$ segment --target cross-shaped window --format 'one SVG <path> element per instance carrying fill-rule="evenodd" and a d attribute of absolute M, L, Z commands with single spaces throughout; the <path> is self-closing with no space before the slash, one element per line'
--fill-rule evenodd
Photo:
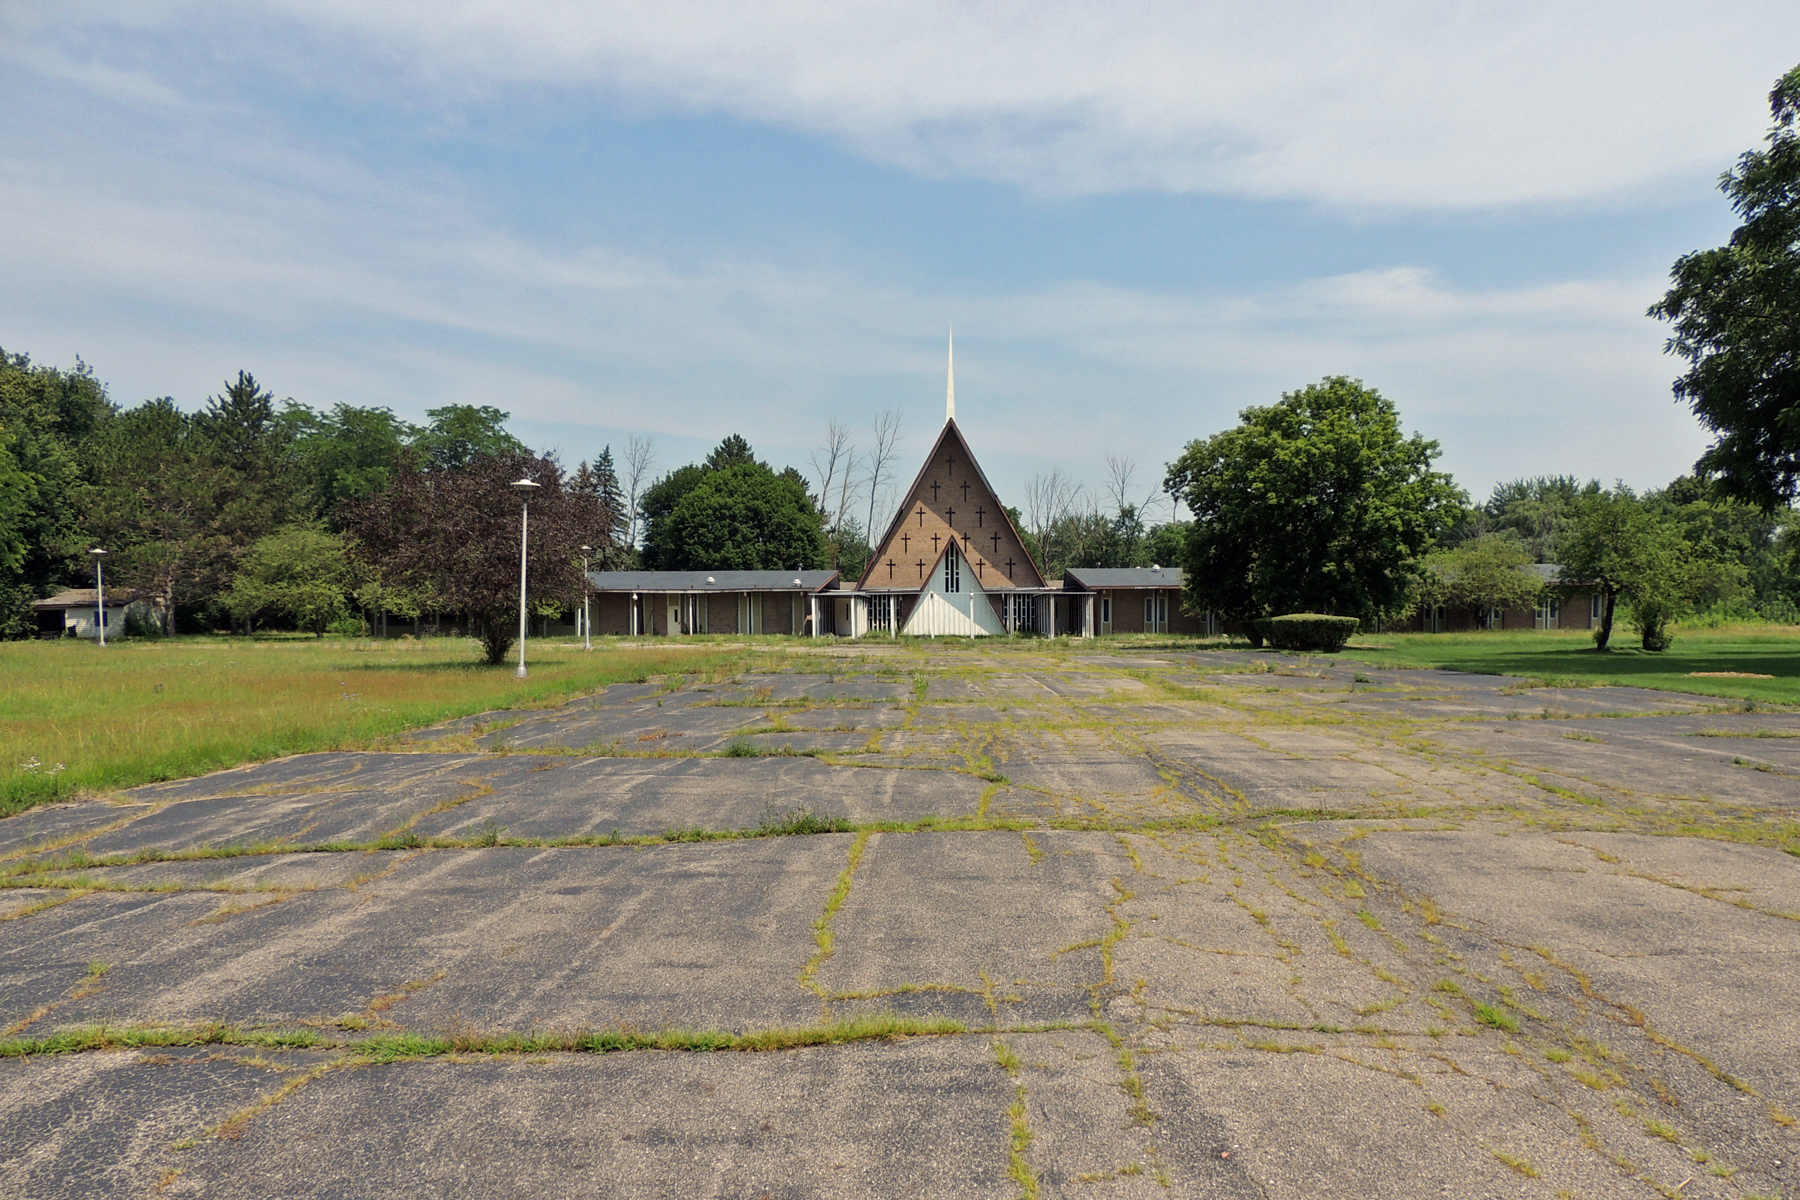
<path fill-rule="evenodd" d="M 968 494 L 970 485 L 966 480 L 960 484 L 965 502 L 968 498 Z"/>
<path fill-rule="evenodd" d="M 934 555 L 938 551 L 941 539 L 939 534 L 935 532 L 931 536 L 934 549 Z"/>
<path fill-rule="evenodd" d="M 910 535 L 904 534 L 902 535 L 903 549 L 903 553 L 909 552 Z"/>
<path fill-rule="evenodd" d="M 947 456 L 947 469 L 953 473 L 955 460 L 953 453 Z"/>
<path fill-rule="evenodd" d="M 890 581 L 892 580 L 896 564 L 891 558 L 887 561 L 886 565 L 888 569 Z"/>
<path fill-rule="evenodd" d="M 954 506 L 950 506 L 946 511 L 946 521 L 954 525 L 955 515 L 955 510 Z"/>
<path fill-rule="evenodd" d="M 926 564 L 921 558 L 916 564 L 920 579 L 921 577 L 922 580 Z"/>
<path fill-rule="evenodd" d="M 997 555 L 999 540 L 1000 542 L 1000 534 L 996 531 L 991 537 L 992 545 L 993 543 L 994 553 Z"/>
<path fill-rule="evenodd" d="M 1014 560 L 1010 556 L 1005 565 L 1009 579 L 1013 579 L 1013 571 L 1015 564 Z"/>
<path fill-rule="evenodd" d="M 922 527 L 924 516 L 926 515 L 926 511 L 921 503 L 916 514 L 919 519 L 919 525 Z"/>
<path fill-rule="evenodd" d="M 933 493 L 934 504 L 939 499 L 938 492 L 939 494 L 940 485 L 934 480 L 931 485 Z"/>
<path fill-rule="evenodd" d="M 978 519 L 978 527 L 984 527 L 984 523 L 985 509 L 982 507 L 977 507 L 976 512 Z"/>

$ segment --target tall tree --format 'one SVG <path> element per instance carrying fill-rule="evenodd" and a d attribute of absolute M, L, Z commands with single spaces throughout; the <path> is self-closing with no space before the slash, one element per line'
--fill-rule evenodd
<path fill-rule="evenodd" d="M 413 447 L 434 466 L 450 469 L 466 466 L 484 456 L 517 456 L 529 454 L 527 448 L 504 427 L 511 414 L 490 406 L 451 405 L 427 410 L 428 425 L 412 442 Z"/>
<path fill-rule="evenodd" d="M 705 462 L 706 468 L 710 471 L 717 471 L 740 465 L 753 465 L 757 461 L 749 443 L 740 435 L 734 433 L 726 437 L 709 455 Z"/>
<path fill-rule="evenodd" d="M 1718 437 L 1697 465 L 1703 474 L 1716 474 L 1728 493 L 1769 509 L 1794 498 L 1800 487 L 1800 304 L 1800 66 L 1778 80 L 1768 99 L 1774 123 L 1766 150 L 1745 152 L 1719 184 L 1742 222 L 1726 246 L 1684 255 L 1671 268 L 1672 287 L 1649 314 L 1671 323 L 1668 350 L 1690 363 L 1673 390 Z"/>
<path fill-rule="evenodd" d="M 10 450 L 16 438 L 0 423 L 0 638 L 11 639 L 28 636 L 34 627 L 30 602 L 38 597 L 19 575 L 28 547 L 25 530 L 31 507 L 37 497 L 35 482 L 17 464 Z"/>
<path fill-rule="evenodd" d="M 17 616 L 18 605 L 60 586 L 86 581 L 85 506 L 82 472 L 83 447 L 116 411 L 90 367 L 78 359 L 72 371 L 32 364 L 28 355 L 0 352 L 0 437 L 8 443 L 5 455 L 11 467 L 6 499 L 0 503 L 14 514 L 8 519 L 20 549 L 10 568 L 0 568 L 0 584 L 9 590 L 3 608 Z M 30 627 L 0 616 L 18 635 Z"/>
<path fill-rule="evenodd" d="M 1169 470 L 1165 487 L 1194 514 L 1183 562 L 1187 605 L 1194 611 L 1210 610 L 1238 620 L 1300 612 L 1355 616 L 1374 621 L 1410 608 L 1419 579 L 1421 557 L 1444 528 L 1460 514 L 1467 499 L 1448 476 L 1430 469 L 1439 452 L 1437 442 L 1402 435 L 1396 407 L 1374 390 L 1346 377 L 1330 377 L 1284 397 L 1275 405 L 1245 409 L 1239 427 L 1190 444 Z"/>
<path fill-rule="evenodd" d="M 1486 533 L 1509 533 L 1519 539 L 1538 563 L 1558 563 L 1562 540 L 1575 520 L 1582 498 L 1599 494 L 1601 489 L 1597 480 L 1583 483 L 1572 475 L 1531 477 L 1498 484 L 1468 530 L 1471 537 Z"/>
<path fill-rule="evenodd" d="M 340 403 L 328 412 L 318 412 L 290 400 L 278 418 L 290 441 L 308 496 L 306 506 L 312 515 L 331 521 L 344 501 L 362 498 L 386 488 L 402 449 L 422 432 L 383 407 L 363 408 Z"/>
<path fill-rule="evenodd" d="M 896 455 L 902 434 L 899 409 L 890 409 L 880 412 L 874 422 L 871 448 L 864 460 L 865 466 L 863 485 L 868 489 L 868 516 L 863 525 L 867 535 L 872 538 L 879 527 L 875 520 L 877 506 L 892 480 Z"/>
<path fill-rule="evenodd" d="M 680 569 L 688 565 L 687 556 L 673 535 L 669 522 L 670 517 L 683 498 L 703 481 L 709 472 L 702 464 L 690 464 L 674 470 L 645 489 L 639 500 L 643 532 L 640 557 L 645 568 L 653 570 Z"/>
<path fill-rule="evenodd" d="M 592 496 L 577 496 L 566 485 L 561 468 L 552 458 L 518 454 L 480 454 L 457 468 L 422 464 L 411 454 L 403 456 L 389 490 L 346 506 L 344 515 L 356 558 L 379 572 L 385 586 L 429 592 L 447 609 L 477 620 L 488 663 L 500 664 L 516 639 L 520 558 L 520 499 L 510 484 L 523 475 L 541 485 L 531 496 L 527 564 L 529 598 L 562 601 L 581 592 L 579 546 L 608 524 Z"/>
<path fill-rule="evenodd" d="M 825 550 L 820 518 L 803 479 L 794 471 L 777 474 L 761 463 L 751 461 L 708 472 L 680 501 L 668 516 L 665 543 L 678 568 L 763 569 L 767 570 L 814 569 L 824 566 Z"/>
<path fill-rule="evenodd" d="M 582 462 L 568 482 L 569 492 L 595 514 L 598 525 L 586 535 L 581 543 L 589 546 L 590 570 L 618 570 L 625 566 L 628 553 L 624 538 L 626 524 L 623 511 L 623 502 L 608 446 L 595 465 Z"/>
<path fill-rule="evenodd" d="M 650 482 L 650 473 L 654 463 L 654 440 L 650 437 L 633 434 L 629 439 L 626 460 L 626 473 L 624 479 L 628 517 L 628 531 L 625 541 L 627 549 L 635 555 L 642 527 L 642 514 L 640 503 L 644 489 Z"/>
<path fill-rule="evenodd" d="M 628 504 L 624 496 L 614 460 L 609 445 L 604 447 L 594 467 L 596 479 L 598 504 L 605 515 L 606 525 L 601 532 L 603 541 L 593 544 L 604 549 L 604 569 L 616 570 L 628 567 L 631 548 L 628 540 L 630 525 Z"/>
<path fill-rule="evenodd" d="M 238 494 L 238 485 L 213 454 L 212 444 L 170 398 L 164 397 L 125 411 L 99 429 L 87 447 L 87 527 L 111 553 L 110 565 L 116 581 L 149 591 L 164 632 L 174 632 L 177 606 L 208 603 L 221 593 L 235 566 L 234 548 L 245 539 L 227 526 L 226 502 Z"/>
<path fill-rule="evenodd" d="M 822 519 L 805 478 L 792 467 L 778 473 L 757 459 L 746 440 L 731 434 L 700 464 L 691 464 L 670 473 L 644 492 L 643 505 L 646 528 L 642 557 L 648 569 L 812 569 L 824 565 L 826 555 Z"/>
<path fill-rule="evenodd" d="M 222 544 L 224 560 L 209 585 L 221 594 L 239 561 L 255 542 L 305 512 L 305 497 L 289 431 L 278 418 L 274 396 L 242 369 L 221 394 L 210 398 L 191 422 L 191 436 L 206 461 L 211 501 L 210 532 Z"/>

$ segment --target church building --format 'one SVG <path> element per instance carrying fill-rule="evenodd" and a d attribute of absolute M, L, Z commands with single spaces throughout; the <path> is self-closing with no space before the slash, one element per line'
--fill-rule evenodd
<path fill-rule="evenodd" d="M 835 572 L 634 571 L 589 573 L 596 604 L 594 633 L 640 636 L 697 633 L 783 633 L 858 637 L 874 632 L 916 636 L 985 636 L 1027 632 L 1090 637 L 1113 629 L 1114 595 L 1143 592 L 1146 612 L 1162 611 L 1161 622 L 1147 618 L 1144 628 L 1161 631 L 1191 622 L 1168 615 L 1179 603 L 1179 570 L 1112 571 L 1099 589 L 1073 576 L 1052 586 L 1043 576 L 1009 514 L 982 471 L 956 421 L 953 345 L 950 352 L 945 424 L 859 580 L 849 587 Z"/>
<path fill-rule="evenodd" d="M 954 364 L 952 347 L 947 390 L 945 425 L 874 551 L 863 576 L 854 589 L 834 599 L 836 631 L 853 637 L 873 630 L 923 636 L 979 636 L 1031 631 L 1053 634 L 1056 619 L 1055 590 L 1048 585 L 1008 513 L 979 466 L 955 418 Z"/>

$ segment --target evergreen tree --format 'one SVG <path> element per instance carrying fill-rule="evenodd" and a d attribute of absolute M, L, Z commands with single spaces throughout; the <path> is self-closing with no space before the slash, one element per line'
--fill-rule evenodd
<path fill-rule="evenodd" d="M 630 519 L 628 504 L 619 480 L 609 445 L 604 447 L 594 469 L 597 479 L 598 501 L 604 512 L 610 515 L 610 523 L 605 532 L 604 543 L 606 550 L 605 566 L 598 569 L 617 570 L 628 567 L 631 551 L 628 542 Z"/>

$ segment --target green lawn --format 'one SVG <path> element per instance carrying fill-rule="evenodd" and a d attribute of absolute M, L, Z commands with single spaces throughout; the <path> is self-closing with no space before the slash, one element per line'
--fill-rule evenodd
<path fill-rule="evenodd" d="M 1692 693 L 1734 699 L 1800 704 L 1800 627 L 1755 624 L 1679 631 L 1673 649 L 1659 654 L 1643 652 L 1629 631 L 1614 635 L 1614 649 L 1604 654 L 1597 652 L 1587 631 L 1528 631 L 1455 634 L 1373 634 L 1354 639 L 1342 654 L 1378 666 L 1421 666 L 1500 674 L 1578 685 L 1616 684 Z M 1729 672 L 1770 678 L 1708 676 L 1706 672 Z"/>
<path fill-rule="evenodd" d="M 401 640 L 193 637 L 156 641 L 119 641 L 105 649 L 75 640 L 0 643 L 0 815 L 69 794 L 103 792 L 296 753 L 366 745 L 406 730 L 501 707 L 548 707 L 608 684 L 661 674 L 732 669 L 747 660 L 744 648 L 678 643 L 642 648 L 599 643 L 591 654 L 568 642 L 531 642 L 529 679 L 517 680 L 511 666 L 482 666 L 477 643 L 459 639 Z"/>

